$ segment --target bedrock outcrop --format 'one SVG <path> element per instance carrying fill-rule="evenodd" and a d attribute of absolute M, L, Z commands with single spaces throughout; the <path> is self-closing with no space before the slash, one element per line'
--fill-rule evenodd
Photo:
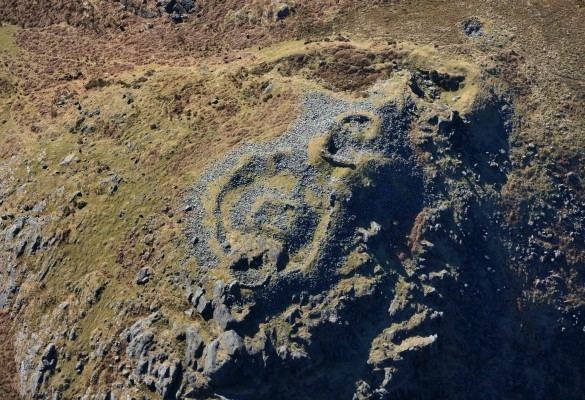
<path fill-rule="evenodd" d="M 389 80 L 379 80 L 358 98 L 330 91 L 310 91 L 302 101 L 300 115 L 285 134 L 240 145 L 202 171 L 184 198 L 186 258 L 196 266 L 169 277 L 183 312 L 178 316 L 154 297 L 139 302 L 123 298 L 108 305 L 121 317 L 133 320 L 114 334 L 96 328 L 89 337 L 90 351 L 71 355 L 59 343 L 77 340 L 76 324 L 85 317 L 85 309 L 99 300 L 107 286 L 98 277 L 73 288 L 80 312 L 75 316 L 65 301 L 46 319 L 61 322 L 59 330 L 38 335 L 23 328 L 17 342 L 21 393 L 26 397 L 57 398 L 68 389 L 67 381 L 57 388 L 50 383 L 63 364 L 75 362 L 76 374 L 85 374 L 92 383 L 83 398 L 98 399 L 136 398 L 189 399 L 369 399 L 502 398 L 516 392 L 520 398 L 558 398 L 563 392 L 560 376 L 579 386 L 580 366 L 567 372 L 561 364 L 549 363 L 557 350 L 574 367 L 583 356 L 581 348 L 571 351 L 572 343 L 582 343 L 582 329 L 559 320 L 554 303 L 523 315 L 518 299 L 524 279 L 513 270 L 514 263 L 535 253 L 519 234 L 507 228 L 500 197 L 511 167 L 509 137 L 518 124 L 509 93 L 485 81 L 469 83 L 467 75 L 416 69 L 395 72 Z M 14 218 L 2 230 L 12 260 L 23 251 L 39 251 L 49 246 L 35 246 L 35 220 Z M 156 271 L 143 267 L 132 280 L 142 288 L 157 282 Z M 583 205 L 574 205 L 574 221 L 583 221 Z M 550 383 L 535 380 L 536 370 L 545 370 Z M 526 341 L 526 329 L 543 335 Z M 143 241 L 154 243 L 151 233 Z"/>

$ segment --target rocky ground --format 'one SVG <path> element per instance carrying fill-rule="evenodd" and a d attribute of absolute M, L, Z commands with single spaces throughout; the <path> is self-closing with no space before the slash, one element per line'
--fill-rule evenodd
<path fill-rule="evenodd" d="M 72 1 L 0 1 L 0 366 L 0 398 L 45 399 L 494 399 L 582 399 L 585 392 L 585 285 L 584 106 L 585 3 L 559 1 L 316 1 Z"/>

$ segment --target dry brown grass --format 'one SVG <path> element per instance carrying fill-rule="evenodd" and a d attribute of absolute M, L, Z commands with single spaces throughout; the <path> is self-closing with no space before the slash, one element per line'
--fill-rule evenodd
<path fill-rule="evenodd" d="M 287 55 L 271 63 L 264 63 L 252 70 L 256 74 L 260 74 L 275 68 L 283 76 L 301 75 L 313 80 L 329 90 L 345 92 L 356 92 L 364 90 L 378 80 L 390 77 L 402 62 L 402 55 L 392 46 L 385 46 L 374 49 L 364 49 L 348 43 L 341 43 L 337 41 L 328 46 L 323 41 L 317 49 L 305 51 L 301 54 Z M 340 36 L 336 39 L 347 40 Z"/>
<path fill-rule="evenodd" d="M 17 373 L 12 346 L 11 321 L 6 312 L 0 311 L 0 399 L 13 399 L 15 400 L 19 398 L 17 391 Z"/>
<path fill-rule="evenodd" d="M 186 66 L 194 64 L 198 58 L 216 59 L 219 63 L 233 58 L 233 51 L 256 46 L 265 46 L 285 38 L 298 35 L 298 31 L 321 25 L 326 4 L 317 5 L 312 2 L 301 2 L 296 13 L 285 21 L 277 22 L 263 16 L 274 7 L 270 1 L 258 1 L 247 4 L 234 0 L 227 1 L 215 0 L 198 2 L 200 10 L 185 23 L 173 24 L 165 16 L 151 20 L 154 25 L 154 29 L 145 29 L 145 20 L 121 9 L 115 2 L 100 1 L 84 2 L 56 0 L 45 2 L 24 1 L 13 4 L 0 0 L 0 19 L 21 26 L 36 27 L 18 31 L 17 43 L 28 52 L 29 57 L 21 56 L 7 61 L 11 70 L 22 80 L 25 93 L 30 93 L 59 85 L 75 77 L 86 79 L 111 75 L 130 70 L 136 65 L 143 65 L 151 63 Z M 228 17 L 242 10 L 258 14 L 258 19 L 254 22 L 241 23 Z M 304 23 L 296 24 L 301 18 Z"/>

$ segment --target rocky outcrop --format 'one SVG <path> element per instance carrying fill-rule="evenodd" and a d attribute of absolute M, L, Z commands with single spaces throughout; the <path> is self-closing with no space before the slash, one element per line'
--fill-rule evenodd
<path fill-rule="evenodd" d="M 290 133 L 265 145 L 244 145 L 204 173 L 187 210 L 193 210 L 193 223 L 188 233 L 200 268 L 195 284 L 186 288 L 186 297 L 196 321 L 179 335 L 186 349 L 175 364 L 175 375 L 183 380 L 176 398 L 196 398 L 216 393 L 226 396 L 261 398 L 307 396 L 319 389 L 322 398 L 374 398 L 399 397 L 409 392 L 421 359 L 447 351 L 442 346 L 451 347 L 450 326 L 458 321 L 447 298 L 462 296 L 451 292 L 480 278 L 486 269 L 494 274 L 491 285 L 503 285 L 503 270 L 488 259 L 477 260 L 468 243 L 485 230 L 495 231 L 495 220 L 485 219 L 473 190 L 490 182 L 455 186 L 448 191 L 459 191 L 458 197 L 440 196 L 434 188 L 439 182 L 425 183 L 423 167 L 415 161 L 416 148 L 408 133 L 419 120 L 437 120 L 430 126 L 451 152 L 485 152 L 485 148 L 464 147 L 473 141 L 473 116 L 460 116 L 455 110 L 448 116 L 425 117 L 432 107 L 420 102 L 390 100 L 376 107 L 373 100 L 349 103 L 315 94 L 305 101 L 305 112 Z M 133 379 L 165 396 L 177 382 L 158 359 L 172 359 L 173 355 L 157 353 L 158 338 L 169 336 L 151 329 L 153 316 L 136 323 L 130 331 L 140 329 L 140 333 L 128 334 L 126 356 L 134 367 Z M 472 295 L 464 306 L 481 310 L 482 306 Z M 218 272 L 233 279 L 230 283 L 212 278 Z M 512 318 L 503 311 L 496 324 Z M 469 375 L 463 368 L 452 367 L 462 376 Z M 498 237 L 489 246 L 502 247 Z M 292 381 L 302 382 L 302 386 L 289 387 Z M 206 192 L 213 186 L 214 198 Z M 493 297 L 492 287 L 485 289 Z"/>
<path fill-rule="evenodd" d="M 123 87 L 117 99 L 127 112 L 102 107 L 83 112 L 80 102 L 71 100 L 74 127 L 66 131 L 71 144 L 54 156 L 38 158 L 47 180 L 75 180 L 69 173 L 90 174 L 59 202 L 48 201 L 13 206 L 18 212 L 0 214 L 0 306 L 18 317 L 15 342 L 20 391 L 24 398 L 136 399 L 297 399 L 343 399 L 528 398 L 570 398 L 582 385 L 583 336 L 578 301 L 579 273 L 566 260 L 580 257 L 585 208 L 574 190 L 581 180 L 576 174 L 562 175 L 551 190 L 525 207 L 527 214 L 512 212 L 503 200 L 513 169 L 540 156 L 534 144 L 520 157 L 513 157 L 511 133 L 520 125 L 509 94 L 490 72 L 478 72 L 468 64 L 440 68 L 433 58 L 424 67 L 411 65 L 429 49 L 413 54 L 380 44 L 357 48 L 341 35 L 334 43 L 303 43 L 307 55 L 293 54 L 251 69 L 218 71 L 187 82 L 180 92 L 166 93 L 167 79 L 116 83 L 114 79 L 86 85 L 87 102 Z M 227 130 L 254 105 L 297 94 L 282 88 L 302 80 L 302 89 L 322 87 L 303 98 L 300 115 L 285 133 L 231 146 L 241 138 L 227 135 L 231 149 L 212 146 L 219 126 Z M 170 2 L 124 2 L 127 8 L 143 18 L 176 15 L 184 19 L 202 3 Z M 209 145 L 220 159 L 206 165 L 205 151 L 196 154 L 197 181 L 187 188 L 179 186 L 194 177 L 191 163 L 175 178 L 173 170 L 188 163 L 195 145 Z M 284 28 L 295 8 L 273 1 L 270 23 Z M 113 146 L 116 172 L 90 158 Z M 151 111 L 140 85 L 162 91 L 159 108 Z M 215 79 L 221 89 L 207 97 L 205 79 Z M 161 175 L 151 181 L 141 170 L 150 166 Z M 557 241 L 549 226 L 553 221 L 564 236 Z M 174 122 L 186 128 L 173 137 Z M 201 125 L 210 131 L 184 134 Z M 178 33 L 187 26 L 166 25 Z M 151 122 L 160 113 L 170 118 Z M 85 266 L 88 255 L 100 254 Z M 125 149 L 135 149 L 127 161 Z M 510 219 L 521 221 L 512 230 Z M 65 246 L 54 248 L 71 235 Z"/>
<path fill-rule="evenodd" d="M 115 356 L 122 378 L 108 390 L 112 397 L 140 388 L 164 399 L 233 398 L 306 398 L 339 399 L 431 398 L 457 396 L 468 398 L 475 392 L 477 380 L 498 383 L 484 390 L 490 398 L 513 390 L 507 375 L 527 380 L 521 371 L 529 358 L 514 359 L 514 346 L 522 341 L 521 320 L 508 297 L 516 295 L 517 284 L 505 264 L 513 255 L 510 232 L 504 229 L 499 194 L 510 166 L 507 143 L 514 117 L 505 92 L 479 98 L 470 110 L 446 109 L 435 104 L 443 91 L 459 91 L 464 78 L 447 74 L 418 72 L 405 78 L 399 97 L 385 92 L 385 81 L 374 86 L 365 100 L 346 100 L 319 93 L 309 94 L 303 103 L 304 111 L 289 132 L 268 142 L 244 144 L 204 171 L 184 205 L 189 224 L 186 238 L 198 268 L 183 275 L 185 318 L 173 319 L 160 310 L 139 318 L 119 334 L 117 343 L 95 341 L 95 357 Z M 54 347 L 30 357 L 33 382 L 39 389 L 54 370 Z M 134 279 L 137 285 L 150 286 L 150 270 L 142 267 Z M 461 354 L 461 349 L 479 340 L 483 343 L 472 356 Z M 26 224 L 16 221 L 5 233 L 16 237 Z M 76 368 L 79 374 L 86 368 L 82 357 Z M 505 355 L 505 360 L 495 365 L 490 360 Z M 33 360 L 40 356 L 42 366 L 35 369 Z M 422 162 L 429 153 L 434 162 Z"/>

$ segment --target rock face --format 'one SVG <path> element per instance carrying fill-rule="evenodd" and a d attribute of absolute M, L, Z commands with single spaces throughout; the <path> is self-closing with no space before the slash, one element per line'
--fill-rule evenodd
<path fill-rule="evenodd" d="M 32 256 L 46 248 L 51 247 L 61 242 L 66 236 L 63 232 L 44 238 L 42 232 L 42 227 L 48 221 L 43 218 L 39 218 L 25 215 L 3 215 L 0 221 L 0 311 L 8 308 L 17 296 L 21 282 L 26 271 L 21 268 L 17 268 L 18 262 L 24 256 Z M 42 281 L 44 273 L 51 267 L 49 263 L 35 279 L 38 281 Z"/>
<path fill-rule="evenodd" d="M 193 219 L 188 233 L 199 268 L 195 286 L 187 290 L 187 298 L 217 335 L 204 340 L 193 326 L 186 331 L 185 382 L 177 397 L 195 398 L 209 393 L 248 398 L 312 398 L 317 390 L 322 398 L 400 398 L 410 391 L 409 382 L 421 367 L 421 360 L 449 353 L 459 342 L 452 340 L 451 326 L 459 324 L 457 306 L 444 300 L 452 296 L 463 299 L 463 306 L 481 311 L 486 297 L 498 304 L 496 288 L 506 285 L 498 261 L 479 257 L 470 245 L 483 230 L 498 231 L 494 221 L 477 212 L 480 200 L 474 196 L 475 185 L 459 187 L 457 198 L 442 196 L 435 187 L 446 183 L 425 181 L 422 166 L 417 163 L 409 132 L 423 120 L 435 121 L 433 129 L 449 151 L 491 151 L 474 142 L 474 115 L 464 119 L 454 111 L 447 117 L 435 114 L 425 100 L 386 98 L 382 84 L 364 101 L 348 102 L 320 94 L 309 95 L 304 103 L 304 112 L 289 133 L 268 143 L 243 145 L 205 172 L 193 191 L 187 207 Z M 428 376 L 447 376 L 462 383 L 473 373 L 493 379 L 496 370 L 486 366 L 472 372 L 459 365 L 451 365 L 448 372 L 432 373 Z M 463 79 L 435 73 L 422 77 L 448 90 L 456 90 Z M 489 288 L 476 288 L 486 270 L 493 271 Z M 494 141 L 506 142 L 506 130 L 487 132 Z M 455 289 L 457 279 L 473 283 L 463 293 Z M 505 309 L 491 324 L 510 323 Z M 478 116 L 482 109 L 504 100 L 496 98 L 478 106 Z M 480 330 L 481 323 L 458 335 L 476 335 Z M 493 356 L 489 351 L 478 356 L 479 364 Z M 485 245 L 502 248 L 500 241 L 494 238 Z M 418 388 L 423 397 L 441 394 Z M 511 116 L 503 113 L 497 117 L 505 123 Z M 218 275 L 231 279 L 228 284 L 213 277 Z M 423 368 L 432 368 L 433 363 L 426 362 Z"/>

